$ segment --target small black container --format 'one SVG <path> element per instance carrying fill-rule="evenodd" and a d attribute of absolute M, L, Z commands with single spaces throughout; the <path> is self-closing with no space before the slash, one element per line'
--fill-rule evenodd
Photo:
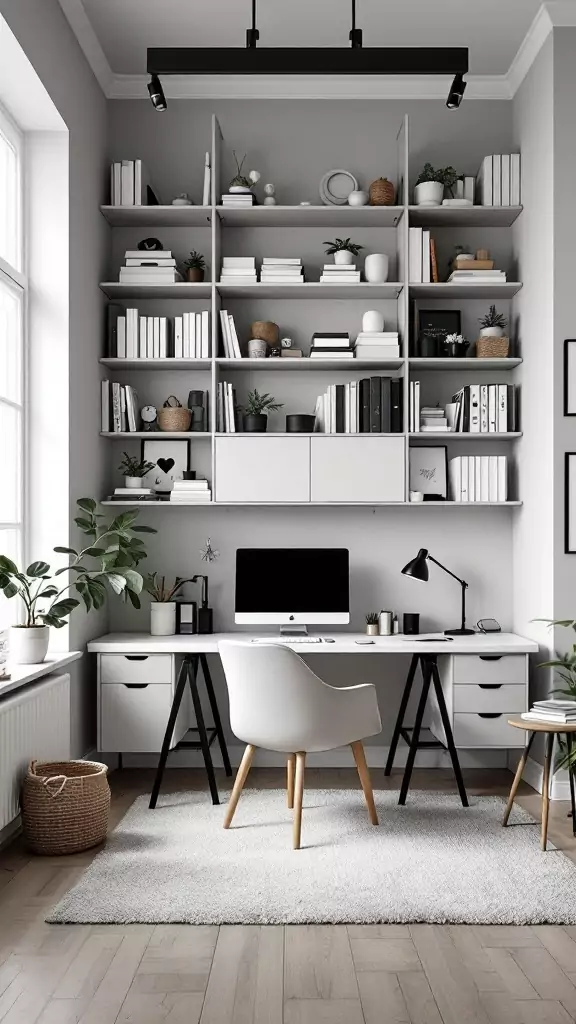
<path fill-rule="evenodd" d="M 403 633 L 406 635 L 414 635 L 419 634 L 419 613 L 405 613 L 403 617 Z"/>
<path fill-rule="evenodd" d="M 196 471 L 186 470 L 188 471 L 183 471 L 183 480 L 195 480 L 196 478 Z"/>
<path fill-rule="evenodd" d="M 286 416 L 286 432 L 289 433 L 295 432 L 296 433 L 313 433 L 315 424 L 315 415 L 309 414 L 290 414 Z"/>
<path fill-rule="evenodd" d="M 198 610 L 198 634 L 213 634 L 213 609 L 208 607 L 200 607 Z"/>
<path fill-rule="evenodd" d="M 177 634 L 195 634 L 198 632 L 197 625 L 197 603 L 194 601 L 181 600 L 176 602 L 176 630 Z"/>
<path fill-rule="evenodd" d="M 190 431 L 194 432 L 203 432 L 206 428 L 205 424 L 204 397 L 204 391 L 193 390 L 189 392 L 188 401 L 188 407 L 192 415 Z"/>
<path fill-rule="evenodd" d="M 267 414 L 245 414 L 243 417 L 243 426 L 245 432 L 266 432 L 268 419 Z"/>

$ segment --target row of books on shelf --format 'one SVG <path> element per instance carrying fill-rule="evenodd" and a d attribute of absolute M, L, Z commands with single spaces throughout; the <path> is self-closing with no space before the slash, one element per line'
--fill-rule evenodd
<path fill-rule="evenodd" d="M 421 406 L 421 381 L 409 381 L 409 433 L 423 432 L 444 433 L 456 432 L 476 434 L 517 432 L 517 394 L 515 385 L 505 384 L 466 385 L 453 395 L 452 402 L 444 406 Z"/>
<path fill-rule="evenodd" d="M 110 192 L 111 206 L 131 206 L 158 205 L 158 198 L 150 185 L 148 175 L 141 159 L 125 160 L 112 162 L 110 169 Z"/>
<path fill-rule="evenodd" d="M 419 227 L 409 227 L 409 283 L 439 283 L 438 264 L 435 239 L 431 235 L 430 230 Z M 448 278 L 446 283 L 465 284 L 502 284 L 507 282 L 506 272 L 495 268 L 493 260 L 463 259 L 461 257 L 454 260 L 453 269 Z"/>
<path fill-rule="evenodd" d="M 325 433 L 401 433 L 403 428 L 403 381 L 399 378 L 381 377 L 377 376 L 343 384 L 330 385 L 325 393 L 317 398 L 315 412 L 315 431 Z"/>
<path fill-rule="evenodd" d="M 161 316 L 141 316 L 137 308 L 128 308 L 118 315 L 116 307 L 110 310 L 107 351 L 110 357 L 119 359 L 210 358 L 211 352 L 210 313 L 206 310 L 199 312 L 187 312 L 172 318 Z"/>
<path fill-rule="evenodd" d="M 260 284 L 296 284 L 304 282 L 305 278 L 301 258 L 285 258 L 263 257 L 260 272 Z M 258 283 L 258 273 L 255 257 L 223 257 L 220 284 L 252 285 Z M 342 265 L 331 263 L 324 265 L 319 283 L 360 283 L 362 274 L 355 264 Z"/>
<path fill-rule="evenodd" d="M 119 282 L 125 284 L 172 284 L 181 281 L 181 276 L 178 271 L 176 261 L 171 250 L 126 250 L 125 255 L 125 266 L 120 268 L 119 277 Z"/>
<path fill-rule="evenodd" d="M 482 162 L 476 180 L 476 202 L 481 205 L 488 206 L 518 206 L 521 202 L 521 170 L 520 153 L 513 154 L 499 154 L 485 156 Z"/>
<path fill-rule="evenodd" d="M 140 431 L 142 427 L 138 395 L 135 389 L 129 385 L 124 385 L 104 379 L 101 383 L 101 430 L 106 433 L 131 433 Z M 203 432 L 209 430 L 209 391 L 192 391 L 189 397 L 189 407 L 192 411 L 190 432 Z"/>
<path fill-rule="evenodd" d="M 481 456 L 460 456 L 452 458 L 449 462 L 449 481 L 451 500 L 459 502 L 504 502 L 508 500 L 507 477 L 507 457 L 502 455 L 485 455 Z"/>
<path fill-rule="evenodd" d="M 115 488 L 114 493 L 108 496 L 108 500 L 120 502 L 135 501 L 141 502 L 162 501 L 173 504 L 186 505 L 192 505 L 208 503 L 212 500 L 212 493 L 207 480 L 199 478 L 192 480 L 174 480 L 171 491 L 159 492 L 150 487 L 131 488 L 121 487 Z"/>
<path fill-rule="evenodd" d="M 242 428 L 240 410 L 237 403 L 236 396 L 236 391 L 230 382 L 220 382 L 217 386 L 216 425 L 217 432 L 222 433 L 234 433 L 241 432 Z"/>

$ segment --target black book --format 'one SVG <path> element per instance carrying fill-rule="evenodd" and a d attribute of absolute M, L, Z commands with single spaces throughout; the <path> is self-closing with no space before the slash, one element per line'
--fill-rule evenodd
<path fill-rule="evenodd" d="M 381 432 L 381 389 L 379 377 L 372 377 L 370 380 L 370 432 L 377 433 Z"/>
<path fill-rule="evenodd" d="M 517 414 L 517 388 L 513 385 L 507 385 L 507 428 L 508 432 L 513 432 L 517 430 L 517 423 L 518 419 Z"/>
<path fill-rule="evenodd" d="M 370 433 L 370 379 L 366 378 L 361 380 L 359 383 L 360 420 L 360 432 L 365 433 Z"/>
<path fill-rule="evenodd" d="M 395 377 L 390 380 L 391 423 L 390 428 L 391 432 L 396 433 L 402 433 L 403 425 L 402 421 L 403 401 L 402 378 Z"/>
<path fill-rule="evenodd" d="M 390 377 L 381 377 L 381 431 L 387 433 L 391 433 L 391 402 Z"/>
<path fill-rule="evenodd" d="M 345 433 L 345 385 L 338 385 L 335 386 L 335 401 L 336 423 L 336 433 Z"/>
<path fill-rule="evenodd" d="M 125 314 L 124 308 L 117 304 L 111 303 L 107 307 L 107 317 L 106 332 L 105 355 L 109 358 L 116 358 L 118 354 L 117 347 L 117 323 L 118 317 Z"/>

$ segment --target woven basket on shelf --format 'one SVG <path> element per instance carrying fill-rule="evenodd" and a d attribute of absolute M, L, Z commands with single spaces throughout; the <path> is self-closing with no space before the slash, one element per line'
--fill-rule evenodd
<path fill-rule="evenodd" d="M 107 778 L 108 767 L 102 763 L 87 761 L 45 762 L 32 761 L 23 783 L 22 794 L 22 819 L 25 838 L 33 851 L 41 855 L 60 855 L 81 852 L 101 843 L 106 838 L 110 801 L 110 790 Z"/>
<path fill-rule="evenodd" d="M 395 188 L 392 182 L 385 178 L 378 178 L 369 185 L 369 204 L 373 206 L 390 206 L 394 205 L 395 195 Z"/>
<path fill-rule="evenodd" d="M 510 346 L 510 340 L 508 337 L 487 336 L 477 339 L 476 346 L 476 358 L 504 358 L 508 357 Z"/>
<path fill-rule="evenodd" d="M 178 432 L 185 432 L 189 430 L 192 418 L 192 414 L 190 410 L 181 406 L 163 406 L 157 411 L 158 426 L 161 431 Z"/>

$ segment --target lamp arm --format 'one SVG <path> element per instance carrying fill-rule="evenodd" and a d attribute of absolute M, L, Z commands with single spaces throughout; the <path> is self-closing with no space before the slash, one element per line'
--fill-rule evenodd
<path fill-rule="evenodd" d="M 428 559 L 435 564 L 441 568 L 449 575 L 460 583 L 464 588 L 468 588 L 467 582 L 462 579 L 452 572 L 446 567 L 432 556 L 428 554 Z"/>
<path fill-rule="evenodd" d="M 198 574 L 192 577 L 192 582 L 195 583 L 200 580 L 202 581 L 202 607 L 208 607 L 208 576 Z"/>

